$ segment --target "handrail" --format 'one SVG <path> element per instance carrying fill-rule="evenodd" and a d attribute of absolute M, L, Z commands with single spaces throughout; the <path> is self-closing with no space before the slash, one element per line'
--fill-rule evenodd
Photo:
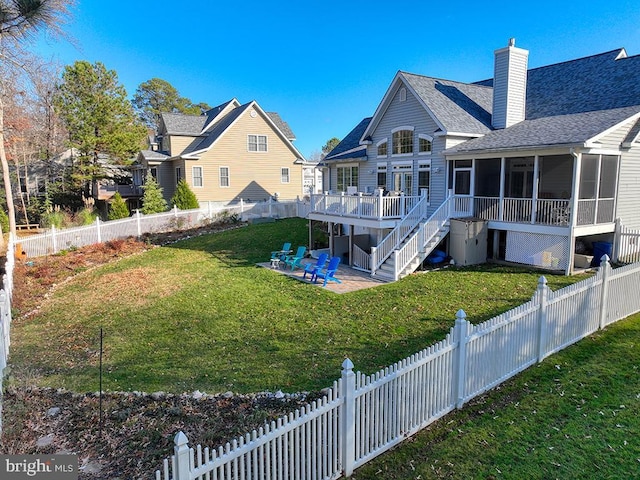
<path fill-rule="evenodd" d="M 420 200 L 407 214 L 385 238 L 376 248 L 372 253 L 371 271 L 372 275 L 402 242 L 415 228 L 425 216 L 428 204 L 426 194 Z"/>
<path fill-rule="evenodd" d="M 369 272 L 371 268 L 371 255 L 366 253 L 363 249 L 354 244 L 353 247 L 353 252 L 352 267 Z"/>
<path fill-rule="evenodd" d="M 426 222 L 421 223 L 419 228 L 405 243 L 400 249 L 396 250 L 395 256 L 394 273 L 394 280 L 398 279 L 400 274 L 406 267 L 416 256 L 439 232 L 449 218 L 450 206 L 453 197 L 449 196 L 443 203 L 429 218 Z"/>

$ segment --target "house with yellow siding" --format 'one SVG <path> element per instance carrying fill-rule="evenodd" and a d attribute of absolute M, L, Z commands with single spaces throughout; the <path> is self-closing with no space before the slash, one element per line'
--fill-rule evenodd
<path fill-rule="evenodd" d="M 163 112 L 157 136 L 148 149 L 139 153 L 138 160 L 157 181 L 162 188 L 164 197 L 169 200 L 174 193 L 179 180 L 184 179 L 194 192 L 199 201 L 232 202 L 243 200 L 248 202 L 263 201 L 271 198 L 293 199 L 303 195 L 303 165 L 307 162 L 293 144 L 295 137 L 289 126 L 277 113 L 264 111 L 255 100 L 242 105 L 235 98 L 199 115 L 188 115 Z"/>

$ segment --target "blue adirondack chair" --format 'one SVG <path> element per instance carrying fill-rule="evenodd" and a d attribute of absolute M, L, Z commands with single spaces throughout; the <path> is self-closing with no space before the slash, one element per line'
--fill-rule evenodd
<path fill-rule="evenodd" d="M 316 263 L 310 263 L 306 265 L 304 271 L 303 275 L 303 279 L 306 279 L 306 274 L 309 273 L 312 277 L 314 272 L 317 270 L 322 269 L 327 261 L 328 257 L 328 253 L 321 253 L 317 259 Z"/>
<path fill-rule="evenodd" d="M 281 250 L 273 251 L 271 253 L 271 259 L 275 259 L 278 258 L 282 261 L 284 261 L 287 255 L 291 253 L 291 243 L 289 242 L 285 242 Z"/>
<path fill-rule="evenodd" d="M 301 268 L 301 262 L 306 252 L 306 246 L 299 246 L 295 254 L 293 255 L 287 255 L 284 261 L 285 266 L 290 266 L 292 271 L 296 268 Z"/>
<path fill-rule="evenodd" d="M 337 283 L 343 283 L 339 279 L 335 277 L 340 261 L 340 257 L 335 256 L 331 258 L 326 268 L 320 269 L 316 271 L 312 275 L 312 282 L 317 283 L 317 278 L 321 278 L 324 279 L 323 287 L 326 286 L 328 281 L 333 281 Z"/>

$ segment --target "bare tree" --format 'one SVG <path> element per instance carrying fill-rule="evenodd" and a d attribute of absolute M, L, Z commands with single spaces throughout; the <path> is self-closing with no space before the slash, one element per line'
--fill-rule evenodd
<path fill-rule="evenodd" d="M 63 24 L 69 17 L 69 9 L 74 4 L 74 0 L 0 0 L 0 61 L 28 70 L 30 65 L 24 63 L 22 55 L 28 43 L 34 39 L 40 32 L 45 31 L 57 36 L 64 36 L 61 28 Z M 15 210 L 13 200 L 10 176 L 5 146 L 4 110 L 5 106 L 3 99 L 6 86 L 0 77 L 0 119 L 0 162 L 2 166 L 9 221 L 10 233 L 15 236 L 16 232 Z"/>

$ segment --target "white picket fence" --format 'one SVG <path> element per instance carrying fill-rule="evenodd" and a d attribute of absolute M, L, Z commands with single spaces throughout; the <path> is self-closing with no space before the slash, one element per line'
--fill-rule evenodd
<path fill-rule="evenodd" d="M 620 225 L 616 230 L 615 250 L 614 259 L 615 260 L 622 263 L 627 263 L 640 262 L 640 230 L 631 229 Z"/>
<path fill-rule="evenodd" d="M 275 218 L 306 217 L 309 212 L 309 204 L 298 199 L 289 201 L 273 201 L 254 203 L 239 202 L 234 204 L 225 204 L 209 202 L 194 210 L 179 210 L 175 207 L 168 212 L 150 215 L 144 215 L 137 211 L 129 218 L 104 222 L 98 219 L 91 225 L 65 229 L 52 228 L 43 234 L 20 238 L 20 244 L 27 257 L 36 257 L 57 253 L 61 251 L 122 238 L 138 237 L 146 233 L 155 233 L 193 228 L 231 215 L 237 215 L 240 220 L 247 220 L 266 217 Z"/>
<path fill-rule="evenodd" d="M 0 434 L 2 430 L 2 401 L 4 369 L 6 367 L 9 354 L 10 340 L 10 330 L 12 318 L 11 309 L 11 304 L 13 292 L 13 272 L 15 263 L 14 248 L 14 241 L 10 239 L 7 246 L 6 261 L 4 266 L 5 272 L 2 277 L 2 287 L 0 290 Z"/>
<path fill-rule="evenodd" d="M 544 277 L 540 278 L 538 289 L 529 302 L 478 325 L 469 323 L 463 310 L 458 311 L 454 326 L 444 340 L 373 375 L 355 373 L 350 359 L 345 360 L 341 377 L 321 400 L 216 449 L 189 448 L 187 436 L 181 431 L 175 436 L 174 454 L 163 462 L 163 469 L 156 471 L 156 480 L 215 479 L 220 480 L 328 480 L 350 475 L 357 468 L 471 399 L 492 388 L 546 357 L 611 324 L 640 310 L 640 263 L 612 269 L 608 257 L 604 256 L 598 272 L 592 277 L 555 292 L 548 288 Z"/>

